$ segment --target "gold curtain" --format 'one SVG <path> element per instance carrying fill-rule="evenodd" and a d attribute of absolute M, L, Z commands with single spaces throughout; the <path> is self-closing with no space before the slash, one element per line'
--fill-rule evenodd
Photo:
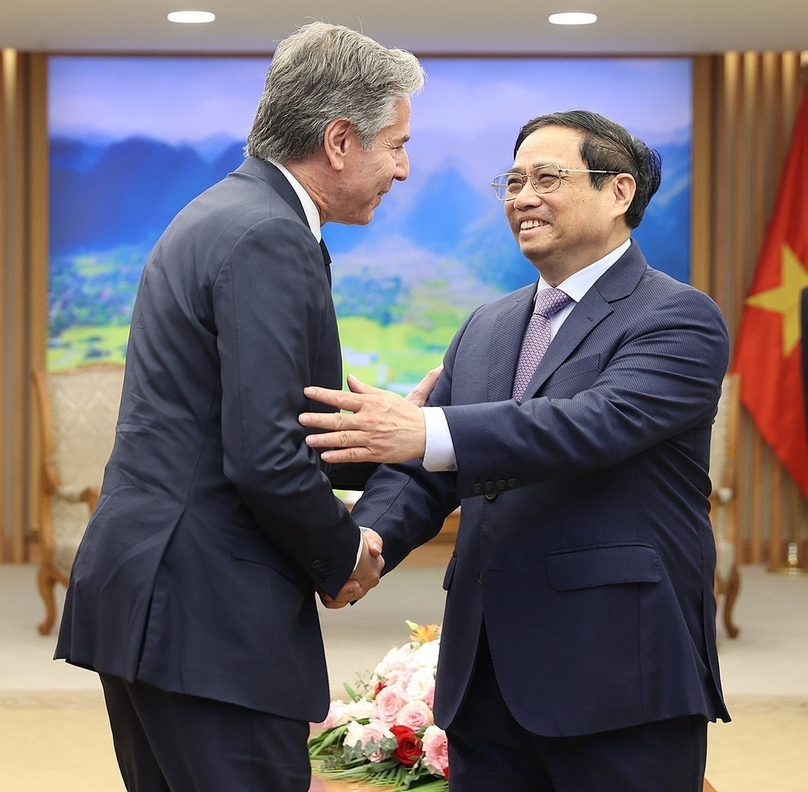
<path fill-rule="evenodd" d="M 709 162 L 702 162 L 709 177 L 710 208 L 700 220 L 703 233 L 698 242 L 709 252 L 709 291 L 724 312 L 734 344 L 744 302 L 774 203 L 800 99 L 807 53 L 735 52 L 713 57 L 696 67 L 702 86 L 702 112 L 710 113 Z M 795 484 L 758 433 L 744 409 L 737 462 L 739 473 L 739 510 L 735 540 L 740 564 L 766 562 L 776 566 L 785 565 L 789 543 L 797 543 L 800 559 L 805 559 L 808 504 Z"/>

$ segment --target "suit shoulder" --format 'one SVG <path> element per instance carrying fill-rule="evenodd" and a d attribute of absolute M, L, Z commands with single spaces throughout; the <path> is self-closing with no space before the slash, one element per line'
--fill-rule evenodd
<path fill-rule="evenodd" d="M 298 238 L 303 245 L 314 239 L 308 226 L 285 200 L 270 185 L 236 172 L 231 174 L 195 198 L 180 211 L 168 227 L 160 242 L 162 246 L 173 243 L 183 245 L 188 244 L 189 239 L 201 241 L 207 246 L 221 244 L 229 249 L 254 228 L 261 226 L 274 226 L 279 232 L 292 238 Z"/>
<path fill-rule="evenodd" d="M 641 286 L 650 293 L 663 299 L 681 300 L 701 305 L 708 309 L 719 310 L 717 305 L 709 295 L 690 284 L 680 281 L 661 271 L 649 267 L 641 280 Z"/>

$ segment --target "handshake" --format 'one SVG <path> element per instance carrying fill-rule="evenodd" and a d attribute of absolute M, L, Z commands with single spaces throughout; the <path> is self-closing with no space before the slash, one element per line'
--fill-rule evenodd
<path fill-rule="evenodd" d="M 350 578 L 341 589 L 335 599 L 320 590 L 319 595 L 322 603 L 326 608 L 333 609 L 341 608 L 362 598 L 368 593 L 370 589 L 378 585 L 385 561 L 382 556 L 383 539 L 372 529 L 362 529 L 362 545 L 359 560 Z"/>
<path fill-rule="evenodd" d="M 312 447 L 330 449 L 322 453 L 322 459 L 331 462 L 392 462 L 421 457 L 425 446 L 424 420 L 421 411 L 442 372 L 442 365 L 429 372 L 405 397 L 366 385 L 351 375 L 348 379 L 350 393 L 322 388 L 307 388 L 305 392 L 309 399 L 353 412 L 317 413 L 304 413 L 298 417 L 303 426 L 329 431 L 325 433 L 308 435 L 306 442 Z M 352 575 L 335 598 L 319 591 L 319 595 L 324 607 L 332 609 L 341 608 L 364 597 L 370 589 L 378 585 L 385 561 L 382 556 L 383 539 L 374 530 L 363 528 L 361 554 Z"/>

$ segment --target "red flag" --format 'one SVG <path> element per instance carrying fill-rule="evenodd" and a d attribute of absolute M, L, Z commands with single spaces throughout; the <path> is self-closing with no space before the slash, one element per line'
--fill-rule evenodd
<path fill-rule="evenodd" d="M 804 495 L 808 498 L 808 438 L 803 403 L 803 387 L 801 371 L 801 332 L 800 309 L 801 292 L 808 286 L 808 86 L 805 87 L 775 205 L 743 311 L 732 368 L 741 374 L 741 398 L 762 435 L 797 483 Z"/>

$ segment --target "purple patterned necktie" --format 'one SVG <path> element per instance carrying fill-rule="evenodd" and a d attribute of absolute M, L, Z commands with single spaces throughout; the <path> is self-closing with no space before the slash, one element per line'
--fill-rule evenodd
<path fill-rule="evenodd" d="M 520 400 L 539 363 L 546 352 L 550 342 L 550 318 L 573 300 L 562 291 L 554 288 L 546 288 L 538 291 L 534 310 L 524 337 L 513 387 L 513 398 Z"/>

